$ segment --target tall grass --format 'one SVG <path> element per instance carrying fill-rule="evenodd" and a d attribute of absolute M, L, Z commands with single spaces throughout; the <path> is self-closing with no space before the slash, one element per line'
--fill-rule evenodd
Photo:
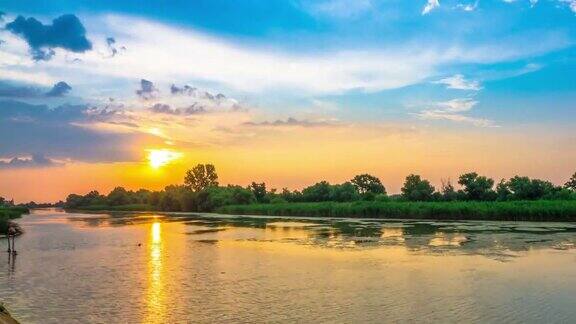
<path fill-rule="evenodd" d="M 125 205 L 112 206 L 106 205 L 97 205 L 83 206 L 78 208 L 78 210 L 89 211 L 153 211 L 157 209 L 153 206 L 148 204 L 129 204 Z"/>
<path fill-rule="evenodd" d="M 346 203 L 329 202 L 311 203 L 289 203 L 240 205 L 224 206 L 217 209 L 217 213 L 247 215 L 295 216 L 318 217 L 335 217 L 413 219 L 458 220 L 493 220 L 516 221 L 576 221 L 576 201 L 540 201 L 482 202 L 392 202 L 362 201 Z"/>
<path fill-rule="evenodd" d="M 10 222 L 10 220 L 21 217 L 22 214 L 30 213 L 28 209 L 24 207 L 0 207 L 0 234 L 6 234 L 8 230 L 8 226 Z"/>

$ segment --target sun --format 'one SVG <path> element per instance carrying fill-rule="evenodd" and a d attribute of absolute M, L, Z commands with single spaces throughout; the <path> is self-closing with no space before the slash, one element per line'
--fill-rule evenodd
<path fill-rule="evenodd" d="M 150 166 L 155 169 L 162 167 L 181 157 L 183 153 L 181 153 L 166 149 L 152 149 L 148 150 L 148 154 L 147 159 Z"/>

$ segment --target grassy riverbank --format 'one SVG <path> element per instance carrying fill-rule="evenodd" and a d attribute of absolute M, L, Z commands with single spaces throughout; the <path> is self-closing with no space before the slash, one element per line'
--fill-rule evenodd
<path fill-rule="evenodd" d="M 492 220 L 515 221 L 576 221 L 576 201 L 541 201 L 482 202 L 385 202 L 363 201 L 344 203 L 333 202 L 303 203 L 257 204 L 224 206 L 217 209 L 217 213 L 245 215 L 295 216 L 318 217 L 341 217 L 374 218 L 413 219 L 460 220 Z"/>
<path fill-rule="evenodd" d="M 154 206 L 147 204 L 127 204 L 125 205 L 110 206 L 108 205 L 97 205 L 83 206 L 76 208 L 66 209 L 72 211 L 76 210 L 87 211 L 158 211 Z"/>
<path fill-rule="evenodd" d="M 23 207 L 0 207 L 0 234 L 4 234 L 6 233 L 8 229 L 8 225 L 12 219 L 20 218 L 22 214 L 30 213 L 28 209 Z"/>

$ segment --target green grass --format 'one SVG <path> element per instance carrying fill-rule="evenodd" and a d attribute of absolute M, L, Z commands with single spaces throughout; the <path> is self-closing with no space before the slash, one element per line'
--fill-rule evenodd
<path fill-rule="evenodd" d="M 146 204 L 129 204 L 127 205 L 120 205 L 116 206 L 100 205 L 83 206 L 73 210 L 94 211 L 153 211 L 157 209 L 154 206 Z"/>
<path fill-rule="evenodd" d="M 29 211 L 28 209 L 24 207 L 0 207 L 0 234 L 6 234 L 8 229 L 8 226 L 11 220 L 14 219 L 21 217 L 22 214 L 26 214 L 30 212 Z"/>
<path fill-rule="evenodd" d="M 240 205 L 224 206 L 217 209 L 216 213 L 248 215 L 293 216 L 316 217 L 342 217 L 365 218 L 417 219 L 454 220 L 492 220 L 515 221 L 576 221 L 576 201 L 541 201 L 483 202 L 376 202 L 362 201 L 346 203 L 329 202 L 309 203 L 254 204 L 250 205 Z"/>

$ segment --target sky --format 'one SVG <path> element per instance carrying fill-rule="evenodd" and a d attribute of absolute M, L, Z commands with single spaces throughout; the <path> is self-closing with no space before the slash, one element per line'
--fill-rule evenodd
<path fill-rule="evenodd" d="M 246 185 L 253 181 L 266 182 L 268 188 L 300 189 L 323 179 L 338 184 L 362 172 L 379 176 L 390 194 L 398 192 L 407 174 L 418 173 L 438 186 L 445 179 L 456 180 L 461 173 L 475 171 L 498 180 L 519 174 L 563 184 L 576 169 L 576 0 L 316 0 L 229 0 L 164 1 L 0 0 L 0 195 L 21 202 L 58 201 L 73 192 L 83 194 L 94 188 L 105 194 L 114 187 L 160 189 L 169 184 L 182 183 L 185 171 L 198 163 L 214 163 L 222 183 Z"/>

